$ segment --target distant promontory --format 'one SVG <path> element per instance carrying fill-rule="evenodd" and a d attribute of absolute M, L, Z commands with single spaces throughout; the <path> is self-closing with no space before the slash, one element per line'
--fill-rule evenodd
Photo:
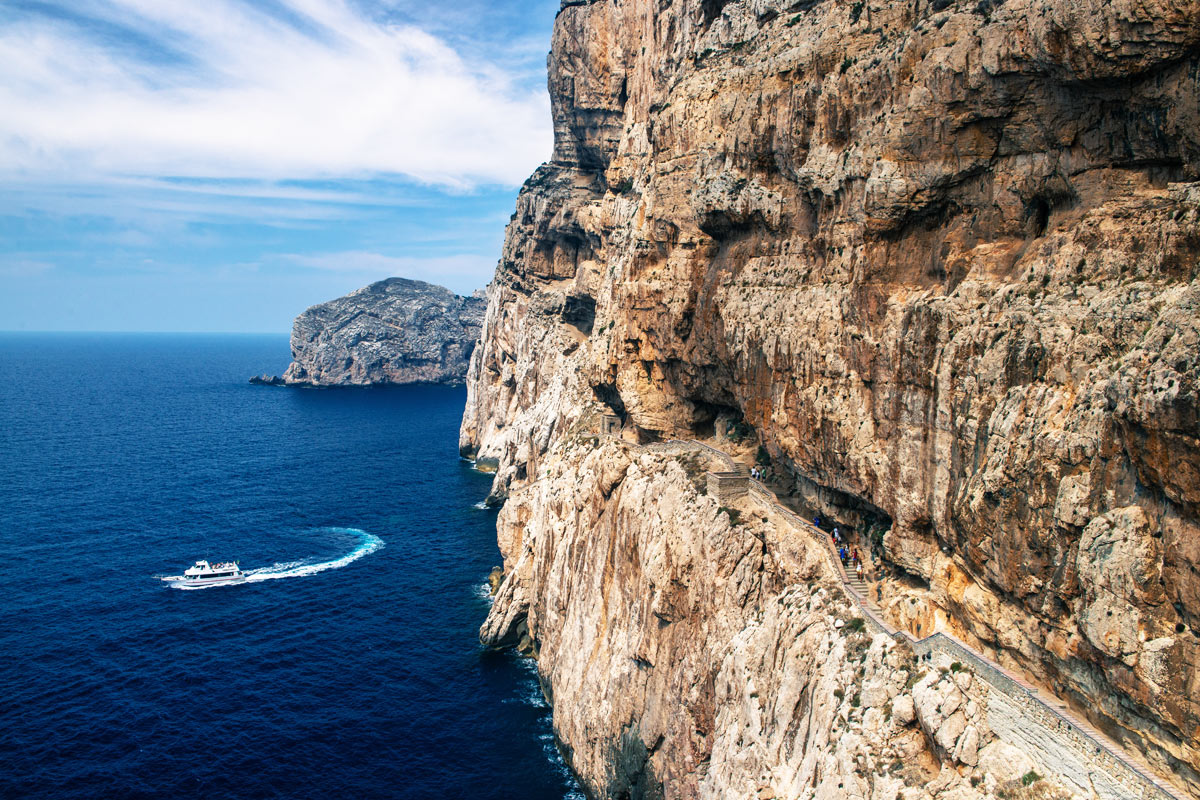
<path fill-rule="evenodd" d="M 291 338 L 292 363 L 281 377 L 263 376 L 250 379 L 254 383 L 301 386 L 336 386 L 423 383 L 461 384 L 466 374 L 470 355 L 480 335 L 486 304 L 481 291 L 470 297 L 459 296 L 442 286 L 401 278 L 388 278 L 336 299 L 311 307 L 295 318 Z"/>

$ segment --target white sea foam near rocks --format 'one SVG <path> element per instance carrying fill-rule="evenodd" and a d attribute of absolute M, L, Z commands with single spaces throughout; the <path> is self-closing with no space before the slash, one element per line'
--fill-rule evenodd
<path fill-rule="evenodd" d="M 538 679 L 536 661 L 523 657 L 519 662 L 520 669 L 528 676 L 523 686 L 529 691 L 514 700 L 544 711 L 544 721 L 548 729 L 537 737 L 546 756 L 569 785 L 563 797 L 565 800 L 587 800 L 582 792 L 575 777 L 567 766 L 558 748 L 551 721 L 551 707 L 542 693 Z"/>
<path fill-rule="evenodd" d="M 494 596 L 491 591 L 491 586 L 489 582 L 485 581 L 477 585 L 472 589 L 472 593 L 476 598 L 489 607 L 494 603 Z"/>
<path fill-rule="evenodd" d="M 525 679 L 521 682 L 520 689 L 524 690 L 521 694 L 504 702 L 522 703 L 532 707 L 549 711 L 550 707 L 545 698 L 539 686 L 536 662 L 528 658 L 520 658 L 518 662 L 519 669 L 525 673 Z"/>

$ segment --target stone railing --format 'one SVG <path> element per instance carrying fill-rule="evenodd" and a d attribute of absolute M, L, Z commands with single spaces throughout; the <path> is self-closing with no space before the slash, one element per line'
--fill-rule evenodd
<path fill-rule="evenodd" d="M 1037 695 L 1038 690 L 946 632 L 938 632 L 919 639 L 890 625 L 875 608 L 873 603 L 853 586 L 828 535 L 780 503 L 777 496 L 758 481 L 749 479 L 749 492 L 813 537 L 832 564 L 848 597 L 853 601 L 871 628 L 908 645 L 922 661 L 960 662 L 989 685 L 989 726 L 1007 741 L 1025 743 L 1027 752 L 1042 754 L 1040 767 L 1074 782 L 1083 793 L 1106 800 L 1188 800 L 1183 794 L 1143 768 L 1099 731 L 1064 708 L 1054 708 Z M 703 442 L 674 440 L 645 448 L 659 453 L 702 450 L 723 461 L 731 475 L 739 467 L 728 454 Z"/>
<path fill-rule="evenodd" d="M 1073 782 L 1084 794 L 1104 800 L 1191 800 L 1178 790 L 1150 773 L 1098 730 L 1063 707 L 1057 709 L 1038 696 L 1038 690 L 951 635 L 940 631 L 919 639 L 887 623 L 869 598 L 860 593 L 851 582 L 828 534 L 783 505 L 775 494 L 757 481 L 748 478 L 744 467 L 723 451 L 696 440 L 671 440 L 636 447 L 641 450 L 667 456 L 703 451 L 725 464 L 726 470 L 709 473 L 709 485 L 717 498 L 721 497 L 722 482 L 738 481 L 737 495 L 741 497 L 741 486 L 814 539 L 839 577 L 843 589 L 871 628 L 909 646 L 919 659 L 942 666 L 958 661 L 989 686 L 987 710 L 990 728 L 1007 741 L 1024 744 L 1026 753 L 1041 755 L 1039 767 Z"/>
<path fill-rule="evenodd" d="M 1142 769 L 1092 726 L 1044 702 L 1033 689 L 976 651 L 949 635 L 939 632 L 917 641 L 902 633 L 918 657 L 931 661 L 940 660 L 942 666 L 954 662 L 963 663 L 990 687 L 986 705 L 989 728 L 1006 741 L 1020 746 L 1026 752 L 1038 753 L 1043 766 L 1103 800 L 1161 800 L 1182 798 L 1171 787 Z"/>

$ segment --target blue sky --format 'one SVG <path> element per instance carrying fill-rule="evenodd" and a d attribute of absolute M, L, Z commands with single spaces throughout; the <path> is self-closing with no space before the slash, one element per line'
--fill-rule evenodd
<path fill-rule="evenodd" d="M 467 293 L 490 280 L 518 186 L 551 153 L 552 133 L 545 84 L 545 60 L 558 0 L 459 0 L 451 5 L 410 0 L 74 0 L 68 3 L 4 0 L 0 13 L 0 330 L 288 331 L 292 317 L 308 306 L 393 274 L 427 280 Z"/>

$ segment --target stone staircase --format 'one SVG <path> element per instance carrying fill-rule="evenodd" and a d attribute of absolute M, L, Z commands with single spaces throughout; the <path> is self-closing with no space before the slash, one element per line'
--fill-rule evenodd
<path fill-rule="evenodd" d="M 726 453 L 706 443 L 693 440 L 670 440 L 636 447 L 639 449 L 664 455 L 701 450 L 720 460 L 730 473 L 746 478 L 751 493 L 786 518 L 799 530 L 808 534 L 822 547 L 848 595 L 874 628 L 898 640 L 905 640 L 917 652 L 928 652 L 934 649 L 951 652 L 963 660 L 972 662 L 981 673 L 990 673 L 993 680 L 1008 684 L 1067 730 L 1072 728 L 1084 736 L 1098 759 L 1103 755 L 1120 766 L 1135 785 L 1128 794 L 1129 800 L 1188 800 L 1192 797 L 1157 774 L 1138 753 L 1127 751 L 1049 692 L 993 662 L 986 656 L 947 633 L 939 632 L 917 639 L 905 631 L 898 630 L 886 621 L 876 600 L 876 587 L 843 566 L 829 533 L 818 528 L 786 505 L 785 501 L 763 483 L 749 478 L 749 470 Z"/>
<path fill-rule="evenodd" d="M 864 578 L 859 577 L 853 572 L 845 572 L 845 583 L 873 610 L 878 612 L 878 608 L 875 604 L 870 594 L 868 585 Z"/>
<path fill-rule="evenodd" d="M 897 630 L 884 619 L 869 583 L 844 567 L 828 532 L 823 531 L 785 505 L 778 496 L 762 483 L 750 479 L 752 493 L 791 521 L 796 527 L 812 536 L 823 548 L 837 572 L 848 595 L 875 627 L 896 639 L 905 639 L 918 650 L 939 640 L 946 640 L 953 650 L 967 657 L 985 670 L 999 676 L 1017 686 L 1033 701 L 1054 717 L 1083 734 L 1096 749 L 1097 756 L 1103 752 L 1123 766 L 1140 785 L 1140 791 L 1130 794 L 1131 798 L 1161 798 L 1165 800 L 1186 800 L 1189 796 L 1157 775 L 1139 754 L 1127 752 L 1097 728 L 1070 709 L 1062 700 L 993 662 L 981 653 L 948 634 L 940 632 L 918 639 L 903 631 Z M 668 446 L 685 446 L 706 451 L 726 464 L 731 471 L 737 470 L 740 465 L 724 452 L 703 442 L 672 440 Z"/>

